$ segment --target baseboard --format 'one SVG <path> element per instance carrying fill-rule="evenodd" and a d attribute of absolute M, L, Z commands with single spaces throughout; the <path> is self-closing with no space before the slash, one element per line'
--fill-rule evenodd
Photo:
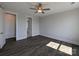
<path fill-rule="evenodd" d="M 32 36 L 25 38 L 21 38 L 17 40 L 16 38 L 16 41 L 27 39 L 38 36 L 42 36 L 40 35 L 34 35 L 36 36 Z"/>
<path fill-rule="evenodd" d="M 5 38 L 8 39 L 16 39 L 16 37 L 11 37 L 9 38 Z"/>

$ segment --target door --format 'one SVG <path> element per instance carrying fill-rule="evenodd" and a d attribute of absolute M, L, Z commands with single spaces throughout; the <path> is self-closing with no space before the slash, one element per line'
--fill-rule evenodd
<path fill-rule="evenodd" d="M 4 30 L 4 25 L 3 12 L 1 8 L 0 9 L 0 48 L 2 48 L 3 47 L 5 43 Z"/>
<path fill-rule="evenodd" d="M 28 24 L 27 33 L 27 37 L 31 37 L 32 35 L 32 18 L 28 17 Z"/>

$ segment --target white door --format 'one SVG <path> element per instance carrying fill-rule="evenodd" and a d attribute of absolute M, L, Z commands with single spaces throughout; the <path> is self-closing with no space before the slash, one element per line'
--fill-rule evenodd
<path fill-rule="evenodd" d="M 0 7 L 0 48 L 2 48 L 3 47 L 5 43 L 4 30 L 4 22 L 3 15 L 3 11 Z"/>

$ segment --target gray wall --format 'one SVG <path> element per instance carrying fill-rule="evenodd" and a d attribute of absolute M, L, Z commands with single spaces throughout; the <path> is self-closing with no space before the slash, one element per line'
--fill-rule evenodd
<path fill-rule="evenodd" d="M 75 9 L 73 10 L 67 11 L 53 14 L 48 16 L 41 17 L 39 21 L 40 26 L 39 24 L 40 31 L 40 35 L 46 36 L 52 38 L 53 38 L 64 41 L 75 44 L 78 44 L 79 46 L 79 9 Z"/>
<path fill-rule="evenodd" d="M 28 21 L 27 17 L 29 17 L 29 16 L 27 13 L 26 15 L 20 14 L 18 13 L 16 17 L 17 18 L 16 21 L 16 40 L 19 40 L 27 38 L 27 25 L 28 27 L 27 21 Z M 32 17 L 32 36 L 39 35 L 39 18 L 34 16 L 31 16 L 30 17 Z"/>
<path fill-rule="evenodd" d="M 40 34 L 39 29 L 39 17 L 34 16 L 33 18 L 32 16 L 32 36 L 35 36 Z"/>
<path fill-rule="evenodd" d="M 26 27 L 26 20 L 25 20 L 23 15 L 19 14 L 17 14 L 16 19 L 17 17 L 16 22 L 16 40 L 19 40 L 23 39 L 27 37 L 26 30 L 27 32 Z"/>

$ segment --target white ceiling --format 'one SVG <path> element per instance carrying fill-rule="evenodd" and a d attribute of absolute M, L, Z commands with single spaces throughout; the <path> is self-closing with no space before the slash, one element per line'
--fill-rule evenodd
<path fill-rule="evenodd" d="M 76 2 L 76 3 L 72 5 L 71 2 L 42 2 L 42 3 L 45 9 L 46 8 L 50 8 L 51 10 L 50 11 L 46 11 L 45 14 L 41 14 L 41 13 L 34 14 L 35 11 L 28 8 L 35 7 L 33 6 L 37 4 L 37 2 L 1 2 L 0 4 L 5 8 L 3 9 L 10 11 L 17 12 L 25 14 L 29 14 L 38 16 L 42 16 L 51 14 L 64 11 L 74 9 L 79 7 L 79 2 Z"/>

